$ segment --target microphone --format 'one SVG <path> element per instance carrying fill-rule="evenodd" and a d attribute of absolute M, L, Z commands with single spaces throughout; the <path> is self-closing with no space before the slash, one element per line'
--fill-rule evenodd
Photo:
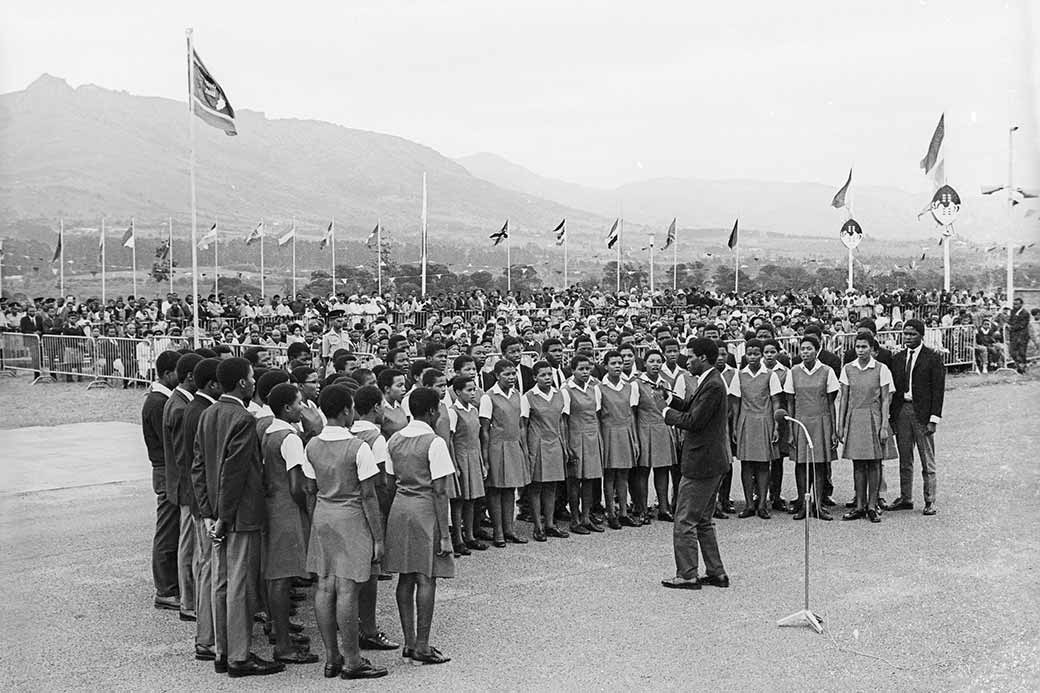
<path fill-rule="evenodd" d="M 812 439 L 804 424 L 796 418 L 790 417 L 786 409 L 782 408 L 775 410 L 773 417 L 776 422 L 780 423 L 787 421 L 798 425 L 802 430 L 805 435 L 806 444 L 811 453 L 814 454 L 814 447 Z"/>
<path fill-rule="evenodd" d="M 781 423 L 788 419 L 788 413 L 786 409 L 780 408 L 775 411 L 773 417 L 776 422 Z"/>

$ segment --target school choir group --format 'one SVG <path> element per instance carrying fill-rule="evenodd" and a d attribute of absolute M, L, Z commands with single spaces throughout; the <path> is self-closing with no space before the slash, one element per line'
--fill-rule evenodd
<path fill-rule="evenodd" d="M 146 398 L 141 417 L 160 501 L 153 564 L 157 607 L 174 610 L 196 626 L 195 657 L 234 677 L 277 673 L 288 665 L 319 662 L 294 614 L 314 584 L 314 615 L 324 646 L 324 676 L 351 679 L 383 677 L 388 671 L 362 656 L 362 650 L 400 650 L 405 661 L 417 665 L 439 665 L 450 660 L 430 643 L 437 579 L 454 577 L 457 557 L 529 541 L 515 529 L 516 491 L 521 490 L 521 518 L 531 521 L 537 542 L 672 521 L 683 432 L 664 423 L 665 402 L 694 395 L 699 379 L 685 370 L 679 342 L 666 336 L 638 355 L 630 343 L 596 357 L 591 340 L 576 339 L 574 355 L 563 364 L 563 344 L 551 338 L 541 345 L 544 359 L 529 366 L 521 363 L 519 341 L 507 337 L 493 366 L 462 354 L 448 366 L 436 344 L 406 372 L 390 366 L 336 370 L 324 377 L 308 365 L 287 371 L 262 368 L 243 358 L 217 358 L 205 349 L 162 352 L 156 362 L 157 379 Z M 769 519 L 777 508 L 830 520 L 830 465 L 842 444 L 842 456 L 853 461 L 855 497 L 843 519 L 881 520 L 881 460 L 895 456 L 889 419 L 894 384 L 872 332 L 859 332 L 851 359 L 824 364 L 817 334 L 803 335 L 794 366 L 773 339 L 747 341 L 741 365 L 722 347 L 716 365 L 728 388 L 730 433 L 746 504 L 737 517 Z M 394 575 L 403 642 L 394 642 L 376 623 L 377 583 Z M 798 500 L 790 505 L 780 496 L 785 455 L 794 461 Z M 254 622 L 260 622 L 274 647 L 271 661 L 250 652 Z M 718 492 L 716 518 L 735 513 L 728 474 Z M 806 426 L 809 437 L 775 417 L 783 407 Z M 172 521 L 180 529 L 172 554 L 160 528 Z M 816 503 L 801 503 L 811 485 Z M 651 480 L 657 501 L 652 509 L 649 496 Z"/>

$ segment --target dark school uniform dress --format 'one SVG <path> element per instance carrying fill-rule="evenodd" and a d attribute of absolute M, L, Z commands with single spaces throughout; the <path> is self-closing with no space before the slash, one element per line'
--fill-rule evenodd
<path fill-rule="evenodd" d="M 289 469 L 300 465 L 305 475 L 313 477 L 313 472 L 306 460 L 302 439 L 290 423 L 276 419 L 269 424 L 262 443 L 265 496 L 267 522 L 264 542 L 266 560 L 264 568 L 264 578 L 268 580 L 307 576 L 306 563 L 308 544 L 304 527 L 310 523 L 305 513 L 290 495 Z"/>
<path fill-rule="evenodd" d="M 342 427 L 328 427 L 306 445 L 306 456 L 314 470 L 317 487 L 317 494 L 306 566 L 307 570 L 325 578 L 333 577 L 352 580 L 359 583 L 367 581 L 372 574 L 374 541 L 362 504 L 361 482 L 376 475 L 378 470 L 371 448 L 361 440 Z"/>
<path fill-rule="evenodd" d="M 446 443 L 423 421 L 414 421 L 388 440 L 390 460 L 388 471 L 396 478 L 397 492 L 387 523 L 386 536 L 386 548 L 383 566 L 386 571 L 400 574 L 417 573 L 429 577 L 455 577 L 454 559 L 450 551 L 446 556 L 438 555 L 442 538 L 437 519 L 436 497 L 433 488 L 433 481 L 455 474 Z"/>
<path fill-rule="evenodd" d="M 507 396 L 496 384 L 482 397 L 478 413 L 481 419 L 488 419 L 490 423 L 487 465 L 488 469 L 486 486 L 493 488 L 520 488 L 529 484 L 531 480 L 526 458 L 520 443 L 520 420 L 524 407 L 524 400 L 518 389 L 513 387 Z"/>
<path fill-rule="evenodd" d="M 629 469 L 636 465 L 637 438 L 634 415 L 632 410 L 638 403 L 638 388 L 634 382 L 621 380 L 618 388 L 612 385 L 608 378 L 600 384 L 601 398 L 601 410 L 600 427 L 604 450 L 604 469 Z"/>
<path fill-rule="evenodd" d="M 795 417 L 804 424 L 812 440 L 817 464 L 829 462 L 834 459 L 834 433 L 830 411 L 833 406 L 829 395 L 840 389 L 837 377 L 832 369 L 817 360 L 811 373 L 801 363 L 791 368 L 784 385 L 784 391 L 789 398 L 793 397 L 795 405 Z M 809 464 L 812 460 L 805 437 L 800 426 L 794 425 L 793 430 L 795 442 L 791 454 L 797 464 Z"/>
<path fill-rule="evenodd" d="M 754 373 L 746 366 L 732 379 L 728 390 L 730 395 L 741 399 L 740 411 L 736 424 L 736 456 L 740 461 L 757 462 L 769 462 L 781 457 L 777 444 L 773 442 L 774 421 L 773 416 L 774 411 L 772 397 L 781 393 L 782 389 L 777 373 L 763 367 Z"/>
<path fill-rule="evenodd" d="M 564 481 L 566 476 L 562 429 L 562 416 L 568 409 L 567 394 L 555 388 L 551 388 L 547 396 L 536 386 L 523 395 L 527 402 L 527 445 L 529 470 L 532 482 L 545 483 Z"/>
<path fill-rule="evenodd" d="M 639 452 L 635 466 L 657 468 L 674 466 L 677 462 L 677 449 L 674 435 L 671 428 L 666 424 L 654 394 L 653 386 L 646 375 L 635 380 L 639 391 L 639 401 L 636 413 L 636 423 Z M 658 381 L 667 386 L 667 381 L 663 378 Z"/>
<path fill-rule="evenodd" d="M 439 415 L 434 427 L 434 432 L 448 444 L 450 451 L 451 439 L 451 421 L 448 412 L 448 405 L 446 401 L 442 400 L 439 405 Z M 454 474 L 447 478 L 446 494 L 449 500 L 458 499 L 462 499 L 462 495 L 457 466 Z"/>
<path fill-rule="evenodd" d="M 842 456 L 851 460 L 873 460 L 890 459 L 898 456 L 895 449 L 894 436 L 889 436 L 886 446 L 881 444 L 880 433 L 882 425 L 882 396 L 885 388 L 894 389 L 891 373 L 885 365 L 871 358 L 866 367 L 860 368 L 858 360 L 842 366 L 839 383 L 848 386 L 848 402 L 844 422 L 846 435 Z"/>
<path fill-rule="evenodd" d="M 603 445 L 600 432 L 599 413 L 601 406 L 601 388 L 590 380 L 583 389 L 572 378 L 566 385 L 569 397 L 568 428 L 568 445 L 575 453 L 577 458 L 567 471 L 569 477 L 585 480 L 598 479 L 602 478 L 603 462 Z"/>
<path fill-rule="evenodd" d="M 484 478 L 485 474 L 484 464 L 482 460 L 479 434 L 480 430 L 480 422 L 477 408 L 472 405 L 465 406 L 458 400 L 448 409 L 452 436 L 452 449 L 460 486 L 461 496 L 464 500 L 474 500 L 485 496 Z"/>

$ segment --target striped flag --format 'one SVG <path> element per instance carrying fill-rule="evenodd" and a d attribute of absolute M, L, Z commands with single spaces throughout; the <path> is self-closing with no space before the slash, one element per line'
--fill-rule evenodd
<path fill-rule="evenodd" d="M 98 259 L 98 264 L 103 264 L 104 260 L 105 246 L 105 233 L 103 227 L 99 232 Z"/>
<path fill-rule="evenodd" d="M 235 123 L 235 113 L 222 88 L 211 75 L 202 62 L 196 51 L 192 50 L 193 69 L 191 71 L 192 82 L 189 86 L 194 114 L 207 124 L 224 131 L 227 135 L 232 136 L 237 134 Z"/>
<path fill-rule="evenodd" d="M 831 204 L 832 207 L 837 208 L 846 207 L 846 196 L 851 184 L 852 174 L 852 170 L 850 167 L 848 178 L 846 182 L 833 197 Z"/>
<path fill-rule="evenodd" d="M 507 219 L 501 230 L 490 235 L 489 238 L 494 241 L 493 245 L 497 246 L 503 241 L 509 238 L 509 220 Z"/>
<path fill-rule="evenodd" d="M 129 226 L 122 236 L 121 242 L 124 247 L 132 249 L 135 248 L 135 227 L 134 220 L 132 219 Z"/>
<path fill-rule="evenodd" d="M 616 219 L 608 233 L 607 242 L 607 248 L 611 250 L 616 243 L 617 243 L 619 234 L 618 233 L 619 219 L 620 218 Z"/>
<path fill-rule="evenodd" d="M 662 249 L 667 249 L 675 242 L 676 238 L 676 221 L 677 221 L 674 217 L 673 220 L 668 228 L 666 237 L 666 241 Z"/>
<path fill-rule="evenodd" d="M 292 226 L 288 232 L 278 238 L 278 245 L 282 247 L 294 239 L 296 235 L 295 221 Z"/>
<path fill-rule="evenodd" d="M 320 242 L 319 249 L 324 250 L 329 245 L 334 242 L 334 221 L 330 221 L 326 231 L 322 237 Z"/>
<path fill-rule="evenodd" d="M 564 243 L 566 236 L 566 219 L 564 218 L 553 230 L 556 240 L 556 245 L 561 245 Z"/>
<path fill-rule="evenodd" d="M 212 243 L 216 242 L 218 235 L 218 227 L 216 222 L 211 227 L 209 231 L 200 238 L 197 245 L 199 249 L 206 250 Z"/>
<path fill-rule="evenodd" d="M 926 175 L 930 174 L 937 164 L 941 164 L 941 150 L 943 142 L 945 129 L 944 122 L 944 112 L 940 118 L 931 139 L 926 155 L 920 162 L 920 166 Z"/>
<path fill-rule="evenodd" d="M 366 246 L 370 248 L 374 246 L 372 245 L 377 242 L 380 234 L 380 223 L 377 223 L 370 233 L 366 240 Z"/>
<path fill-rule="evenodd" d="M 250 245 L 254 242 L 263 238 L 264 226 L 263 220 L 247 235 L 245 241 L 246 245 Z"/>
<path fill-rule="evenodd" d="M 51 263 L 59 261 L 62 253 L 63 237 L 63 232 L 60 230 Z"/>
<path fill-rule="evenodd" d="M 735 222 L 727 243 L 727 244 L 730 249 L 734 249 L 738 244 L 738 231 L 739 217 Z"/>

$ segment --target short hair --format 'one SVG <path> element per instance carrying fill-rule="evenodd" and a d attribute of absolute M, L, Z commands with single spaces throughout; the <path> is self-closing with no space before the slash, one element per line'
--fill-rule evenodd
<path fill-rule="evenodd" d="M 555 337 L 551 337 L 543 341 L 541 349 L 542 353 L 545 354 L 547 353 L 550 347 L 560 345 L 562 348 L 563 344 L 561 339 Z"/>
<path fill-rule="evenodd" d="M 474 377 L 457 375 L 451 379 L 451 388 L 457 392 L 464 390 L 467 383 L 474 382 Z"/>
<path fill-rule="evenodd" d="M 715 341 L 709 338 L 701 338 L 693 339 L 690 348 L 691 352 L 696 356 L 704 357 L 709 363 L 713 363 L 717 360 L 718 352 L 718 347 Z"/>
<path fill-rule="evenodd" d="M 626 350 L 631 351 L 636 356 L 636 349 L 634 345 L 631 341 L 626 341 L 619 346 L 617 350 L 619 353 Z"/>
<path fill-rule="evenodd" d="M 441 351 L 445 351 L 446 347 L 442 342 L 432 341 L 427 343 L 424 349 L 424 355 L 426 358 L 430 358 Z"/>
<path fill-rule="evenodd" d="M 217 352 L 212 349 L 204 347 L 200 347 L 193 352 L 205 358 L 213 358 L 217 357 Z"/>
<path fill-rule="evenodd" d="M 586 362 L 592 363 L 592 359 L 588 356 L 584 354 L 575 354 L 571 359 L 569 364 L 571 371 L 574 371 L 581 363 Z"/>
<path fill-rule="evenodd" d="M 595 339 L 587 333 L 581 332 L 574 338 L 573 343 L 573 348 L 577 349 L 579 344 L 585 342 L 595 345 Z"/>
<path fill-rule="evenodd" d="M 336 358 L 341 356 L 352 352 L 349 351 L 351 350 L 341 347 L 333 351 L 331 357 L 334 362 Z"/>
<path fill-rule="evenodd" d="M 539 371 L 546 368 L 551 369 L 551 365 L 545 360 L 539 360 L 533 364 L 531 370 L 533 375 L 537 375 Z"/>
<path fill-rule="evenodd" d="M 407 355 L 407 350 L 400 348 L 392 348 L 387 352 L 386 359 L 387 364 L 393 364 L 397 357 L 398 356 L 403 353 Z"/>
<path fill-rule="evenodd" d="M 920 319 L 912 318 L 905 321 L 904 328 L 910 328 L 917 332 L 919 335 L 924 336 L 925 332 L 925 327 L 924 323 Z"/>
<path fill-rule="evenodd" d="M 257 381 L 256 388 L 256 393 L 261 402 L 268 403 L 270 393 L 277 385 L 290 382 L 289 374 L 281 370 L 270 370 L 262 375 Z"/>
<path fill-rule="evenodd" d="M 502 358 L 496 361 L 494 365 L 494 373 L 496 377 L 502 373 L 505 369 L 511 368 L 516 369 L 516 365 L 512 362 L 507 359 Z"/>
<path fill-rule="evenodd" d="M 333 360 L 333 367 L 335 371 L 342 371 L 346 366 L 347 362 L 352 360 L 356 361 L 357 357 L 352 353 L 345 354 L 342 354 Z"/>
<path fill-rule="evenodd" d="M 857 327 L 861 329 L 866 329 L 875 334 L 877 333 L 876 323 L 873 319 L 869 318 L 863 318 L 858 322 Z"/>
<path fill-rule="evenodd" d="M 644 362 L 652 355 L 656 355 L 660 357 L 663 362 L 664 358 L 663 353 L 661 350 L 654 348 L 647 350 L 643 355 Z"/>
<path fill-rule="evenodd" d="M 352 377 L 359 383 L 370 377 L 374 380 L 376 379 L 376 375 L 372 369 L 362 367 L 354 370 Z"/>
<path fill-rule="evenodd" d="M 438 378 L 444 375 L 442 371 L 438 369 L 430 367 L 423 370 L 420 376 L 420 383 L 422 387 L 432 387 Z"/>
<path fill-rule="evenodd" d="M 193 379 L 197 388 L 202 389 L 206 388 L 216 378 L 217 370 L 221 360 L 215 357 L 211 358 L 206 358 L 197 363 L 193 371 Z"/>
<path fill-rule="evenodd" d="M 297 385 L 287 382 L 282 382 L 275 385 L 268 394 L 265 400 L 276 418 L 286 406 L 293 404 L 300 395 L 300 391 Z"/>
<path fill-rule="evenodd" d="M 391 335 L 388 340 L 388 347 L 391 351 L 400 348 L 397 346 L 403 342 L 407 344 L 408 340 L 407 336 L 400 334 L 395 335 Z"/>
<path fill-rule="evenodd" d="M 377 378 L 377 384 L 381 391 L 385 391 L 392 386 L 397 377 L 403 377 L 406 375 L 399 370 L 388 367 L 379 371 Z"/>
<path fill-rule="evenodd" d="M 472 362 L 475 366 L 476 361 L 471 355 L 463 354 L 454 358 L 452 365 L 453 371 L 458 372 L 467 364 Z"/>
<path fill-rule="evenodd" d="M 333 418 L 338 416 L 345 410 L 353 407 L 353 398 L 350 391 L 345 385 L 335 384 L 327 388 L 323 389 L 319 396 L 319 407 L 322 412 L 328 418 Z"/>
<path fill-rule="evenodd" d="M 255 346 L 247 348 L 242 355 L 251 365 L 256 366 L 259 362 L 259 353 L 267 350 L 266 347 L 260 346 Z"/>
<path fill-rule="evenodd" d="M 302 354 L 310 354 L 310 348 L 305 342 L 294 342 L 287 347 L 286 354 L 287 357 L 290 361 Z"/>
<path fill-rule="evenodd" d="M 766 346 L 773 346 L 778 352 L 782 351 L 781 347 L 778 340 L 774 338 L 769 338 L 771 339 L 761 340 L 763 353 Z"/>
<path fill-rule="evenodd" d="M 609 361 L 610 359 L 615 358 L 621 359 L 620 351 L 615 349 L 611 349 L 604 353 L 602 357 L 602 362 L 605 366 Z"/>
<path fill-rule="evenodd" d="M 357 389 L 354 395 L 354 407 L 356 412 L 360 415 L 366 415 L 371 412 L 373 408 L 383 400 L 383 395 L 378 387 L 370 385 Z"/>
<path fill-rule="evenodd" d="M 745 344 L 745 350 L 752 348 L 758 348 L 760 352 L 764 351 L 764 341 L 757 339 L 750 339 Z"/>
<path fill-rule="evenodd" d="M 800 338 L 798 344 L 800 349 L 802 344 L 807 342 L 811 344 L 817 352 L 820 348 L 820 341 L 815 335 L 809 334 L 803 334 Z"/>
<path fill-rule="evenodd" d="M 176 366 L 176 371 L 178 376 L 178 380 L 183 383 L 187 379 L 189 375 L 193 375 L 194 368 L 199 362 L 203 360 L 202 356 L 194 352 L 190 352 L 181 356 L 178 360 Z"/>
<path fill-rule="evenodd" d="M 168 350 L 160 353 L 155 362 L 155 368 L 157 376 L 162 376 L 171 371 L 176 372 L 177 364 L 182 355 L 178 351 Z"/>
<path fill-rule="evenodd" d="M 677 339 L 671 338 L 667 338 L 659 341 L 659 346 L 661 347 L 662 351 L 668 347 L 673 346 L 677 348 L 679 347 L 679 343 Z"/>
<path fill-rule="evenodd" d="M 303 384 L 310 375 L 311 375 L 317 372 L 313 367 L 307 366 L 300 366 L 293 369 L 290 373 L 293 382 L 299 384 Z"/>
<path fill-rule="evenodd" d="M 813 323 L 808 325 L 804 328 L 804 334 L 813 334 L 817 336 L 822 339 L 823 334 L 821 327 L 817 324 Z"/>
<path fill-rule="evenodd" d="M 878 348 L 878 343 L 873 333 L 868 330 L 860 330 L 856 333 L 853 345 L 858 341 L 867 341 L 871 348 L 875 349 Z"/>
<path fill-rule="evenodd" d="M 522 342 L 519 338 L 510 335 L 503 338 L 500 344 L 500 351 L 504 354 L 508 348 L 514 345 L 521 345 L 522 349 Z"/>
<path fill-rule="evenodd" d="M 194 353 L 192 349 L 187 347 L 182 347 L 176 350 L 181 356 L 186 355 L 190 353 Z"/>
<path fill-rule="evenodd" d="M 432 388 L 420 387 L 412 391 L 408 399 L 408 404 L 409 410 L 413 418 L 419 418 L 427 415 L 432 411 L 436 411 L 440 404 L 440 398 Z"/>
<path fill-rule="evenodd" d="M 408 375 L 413 381 L 419 379 L 423 371 L 431 367 L 431 363 L 425 359 L 418 359 L 410 363 Z"/>
<path fill-rule="evenodd" d="M 222 360 L 217 370 L 216 377 L 226 394 L 236 389 L 239 381 L 246 379 L 249 375 L 252 365 L 248 360 L 242 357 L 234 357 Z"/>
<path fill-rule="evenodd" d="M 232 349 L 229 345 L 221 344 L 215 344 L 212 349 L 218 359 L 221 356 L 219 355 L 232 353 Z"/>

